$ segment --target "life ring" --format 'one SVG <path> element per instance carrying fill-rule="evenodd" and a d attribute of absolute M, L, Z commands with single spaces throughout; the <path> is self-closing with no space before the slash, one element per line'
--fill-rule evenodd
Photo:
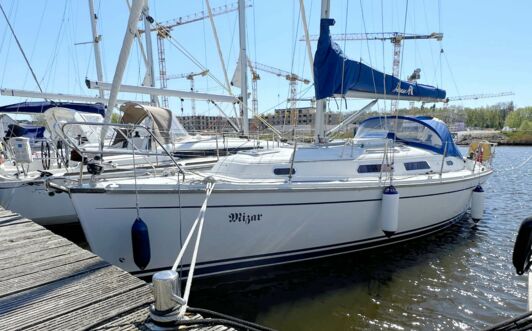
<path fill-rule="evenodd" d="M 468 155 L 470 158 L 482 163 L 487 161 L 490 160 L 491 156 L 492 156 L 491 145 L 488 141 L 474 141 L 469 145 Z"/>

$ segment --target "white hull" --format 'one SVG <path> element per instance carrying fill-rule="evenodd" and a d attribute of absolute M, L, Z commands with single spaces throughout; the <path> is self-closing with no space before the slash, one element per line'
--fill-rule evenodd
<path fill-rule="evenodd" d="M 61 192 L 55 193 L 51 193 L 46 190 L 43 180 L 31 181 L 21 181 L 17 183 L 9 182 L 0 182 L 0 204 L 5 208 L 17 213 L 42 225 L 51 225 L 73 223 L 78 222 L 77 214 L 67 193 Z"/>
<path fill-rule="evenodd" d="M 473 175 L 449 178 L 443 182 L 438 178 L 394 183 L 401 196 L 399 207 L 399 229 L 390 239 L 383 235 L 379 221 L 383 184 L 354 182 L 273 184 L 218 184 L 209 201 L 198 258 L 196 275 L 207 275 L 302 260 L 374 247 L 421 236 L 438 230 L 450 224 L 465 213 L 469 205 L 472 191 L 476 185 L 483 182 L 491 172 Z M 91 194 L 85 189 L 71 189 L 71 196 L 91 249 L 102 258 L 132 273 L 147 274 L 167 268 L 173 264 L 180 247 L 198 213 L 204 198 L 203 185 L 198 185 L 196 190 L 192 184 L 182 190 L 180 196 L 182 209 L 177 209 L 179 198 L 176 187 L 157 190 L 139 190 L 140 216 L 148 226 L 151 249 L 151 259 L 145 270 L 139 270 L 133 259 L 131 236 L 131 227 L 136 217 L 134 190 L 114 189 L 97 189 Z M 190 262 L 190 251 L 184 257 L 185 266 Z"/>
<path fill-rule="evenodd" d="M 39 173 L 31 173 L 32 176 L 20 179 L 3 177 L 0 181 L 0 205 L 6 208 L 34 221 L 39 224 L 46 226 L 51 225 L 58 225 L 78 222 L 78 217 L 70 199 L 68 193 L 52 189 L 46 190 L 44 179 L 40 177 Z M 70 184 L 70 180 L 63 178 L 65 177 L 75 180 L 79 180 L 79 174 L 75 171 L 67 172 L 63 169 L 54 169 L 48 171 L 54 175 L 51 178 L 55 184 L 63 186 Z M 190 161 L 182 161 L 183 168 L 190 169 L 203 168 L 207 168 L 211 166 L 215 159 L 211 158 L 198 158 Z M 102 178 L 117 176 L 132 176 L 132 168 L 130 164 L 125 164 L 120 168 L 116 168 L 106 171 L 99 177 Z M 158 166 L 162 168 L 174 165 L 166 162 Z M 85 181 L 89 180 L 91 175 L 86 173 L 84 175 Z M 141 164 L 145 170 L 139 172 L 145 172 L 146 169 L 151 170 L 149 166 Z M 114 159 L 122 163 L 125 162 L 116 156 Z M 131 160 L 127 156 L 126 160 Z"/>

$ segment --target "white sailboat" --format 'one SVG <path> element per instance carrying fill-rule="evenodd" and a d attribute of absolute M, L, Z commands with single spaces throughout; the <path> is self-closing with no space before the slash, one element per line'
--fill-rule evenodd
<path fill-rule="evenodd" d="M 70 187 L 69 193 L 92 251 L 108 261 L 132 273 L 143 275 L 170 268 L 202 205 L 208 183 L 216 183 L 208 204 L 195 275 L 209 275 L 298 261 L 376 247 L 415 238 L 435 232 L 461 219 L 466 214 L 473 197 L 474 218 L 481 218 L 481 186 L 492 172 L 488 162 L 462 157 L 445 124 L 435 118 L 394 116 L 371 118 L 362 123 L 354 139 L 345 143 L 324 143 L 323 123 L 317 122 L 316 144 L 297 144 L 272 150 L 243 152 L 220 159 L 211 170 L 186 174 L 185 178 L 174 176 L 150 178 L 107 179 L 90 185 L 84 184 Z M 314 67 L 318 112 L 324 109 L 324 98 L 337 94 L 347 95 L 349 91 L 368 93 L 375 97 L 426 100 L 445 99 L 445 91 L 428 86 L 402 81 L 374 70 L 356 61 L 347 60 L 330 39 L 327 1 L 323 1 L 321 31 Z M 186 252 L 183 258 L 185 269 L 190 264 L 191 254 Z M 138 223 L 142 224 L 140 239 L 136 232 Z M 342 81 L 334 80 L 329 77 L 341 77 Z"/>

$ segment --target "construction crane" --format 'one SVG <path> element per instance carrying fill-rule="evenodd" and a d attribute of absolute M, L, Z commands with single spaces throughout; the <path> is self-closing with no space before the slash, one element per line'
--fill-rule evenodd
<path fill-rule="evenodd" d="M 157 33 L 157 45 L 159 65 L 159 72 L 160 88 L 167 88 L 167 84 L 168 78 L 167 78 L 165 49 L 164 40 L 170 38 L 172 29 L 178 26 L 203 20 L 209 17 L 208 11 L 201 11 L 189 15 L 180 17 L 176 19 L 170 20 L 157 24 L 155 28 L 150 30 Z M 213 8 L 212 9 L 212 16 L 216 16 L 239 10 L 238 9 L 238 2 Z M 164 107 L 168 108 L 168 97 L 163 95 L 162 102 Z M 250 7 L 252 6 L 250 2 L 246 2 L 246 7 Z M 139 30 L 139 33 L 144 33 L 144 30 Z"/>
<path fill-rule="evenodd" d="M 258 108 L 257 85 L 257 81 L 260 80 L 260 76 L 254 68 L 251 62 L 248 57 L 248 59 L 247 63 L 251 73 L 252 79 L 252 113 L 253 117 L 259 116 L 258 115 Z"/>
<path fill-rule="evenodd" d="M 193 72 L 175 75 L 170 75 L 166 76 L 166 80 L 178 79 L 182 79 L 185 78 L 190 81 L 190 91 L 195 93 L 194 77 L 198 76 L 202 76 L 202 77 L 206 76 L 209 72 L 209 70 L 205 70 L 200 72 L 195 73 Z M 192 116 L 195 116 L 196 114 L 195 100 L 193 97 L 191 100 Z"/>
<path fill-rule="evenodd" d="M 294 127 L 297 123 L 297 114 L 295 110 L 297 101 L 297 83 L 301 82 L 305 84 L 309 84 L 310 80 L 301 77 L 293 73 L 289 72 L 273 67 L 256 62 L 252 64 L 249 61 L 248 64 L 250 66 L 252 74 L 252 93 L 254 89 L 256 93 L 256 81 L 261 78 L 256 72 L 257 70 L 265 72 L 270 73 L 279 77 L 283 77 L 289 81 L 290 89 L 290 99 L 291 119 L 291 123 Z"/>
<path fill-rule="evenodd" d="M 361 33 L 339 34 L 332 34 L 331 36 L 333 40 L 338 41 L 347 40 L 345 41 L 366 40 L 373 40 L 380 41 L 389 40 L 394 46 L 393 55 L 392 76 L 399 78 L 399 74 L 401 55 L 401 42 L 404 40 L 413 40 L 434 39 L 440 42 L 443 38 L 443 33 L 438 33 L 434 32 L 430 34 L 426 35 L 415 34 L 396 32 L 384 32 L 382 33 Z M 397 104 L 398 100 L 392 100 L 392 113 L 397 109 Z M 317 35 L 310 36 L 310 40 L 318 40 L 319 36 Z M 305 41 L 304 37 L 299 40 L 301 41 Z"/>
<path fill-rule="evenodd" d="M 501 92 L 499 93 L 478 94 L 467 95 L 457 96 L 447 98 L 447 102 L 459 101 L 466 100 L 475 100 L 487 98 L 493 98 L 507 96 L 512 96 L 515 94 L 512 92 Z"/>

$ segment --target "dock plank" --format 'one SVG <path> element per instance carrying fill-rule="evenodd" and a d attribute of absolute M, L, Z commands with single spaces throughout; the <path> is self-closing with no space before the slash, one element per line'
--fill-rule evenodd
<path fill-rule="evenodd" d="M 0 207 L 0 330 L 149 330 L 145 323 L 149 320 L 149 306 L 153 301 L 151 288 L 147 283 L 108 263 L 92 253 L 57 235 L 28 219 Z M 234 330 L 223 326 L 209 327 L 189 326 L 180 329 L 194 331 L 221 331 Z M 190 318 L 202 318 L 198 315 Z"/>
<path fill-rule="evenodd" d="M 42 261 L 52 259 L 57 257 L 79 252 L 79 248 L 71 245 L 67 245 L 59 247 L 62 249 L 54 249 L 46 248 L 41 251 L 25 254 L 25 259 L 21 260 L 19 256 L 13 256 L 9 258 L 5 258 L 0 260 L 0 273 L 4 270 L 31 264 L 37 261 Z"/>
<path fill-rule="evenodd" d="M 109 265 L 108 263 L 96 257 L 92 257 L 85 260 L 79 261 L 68 265 L 62 266 L 56 268 L 35 273 L 13 279 L 9 279 L 0 283 L 0 297 L 47 284 L 61 278 L 71 277 L 75 275 L 82 274 Z"/>
<path fill-rule="evenodd" d="M 76 262 L 82 261 L 92 257 L 92 254 L 86 251 L 72 251 L 69 253 L 46 259 L 39 258 L 38 260 L 33 260 L 21 259 L 22 263 L 12 267 L 0 270 L 0 281 L 1 281 L 24 276 L 38 272 L 49 270 L 66 265 Z"/>
<path fill-rule="evenodd" d="M 83 308 L 92 307 L 97 303 L 134 290 L 140 287 L 146 287 L 148 291 L 147 285 L 133 281 L 128 275 L 124 274 L 121 277 L 100 279 L 98 285 L 84 291 L 77 291 L 62 292 L 53 300 L 56 304 L 51 305 L 49 300 L 40 302 L 22 307 L 3 315 L 4 321 L 13 326 L 12 330 L 22 329 L 51 320 L 55 318 L 61 317 L 67 313 L 76 312 Z M 129 310 L 134 307 L 133 302 L 128 302 L 122 301 L 121 304 L 122 309 Z M 8 327 L 6 330 L 12 329 Z M 93 315 L 96 316 L 96 311 Z M 80 318 L 79 323 L 82 322 Z"/>
<path fill-rule="evenodd" d="M 115 316 L 134 311 L 138 309 L 145 308 L 151 304 L 153 300 L 150 288 L 147 286 L 143 286 L 132 291 L 129 291 L 109 298 L 58 317 L 30 328 L 26 328 L 26 330 L 40 330 L 44 329 L 57 330 L 80 329 L 87 329 L 95 327 L 97 325 L 113 319 Z M 124 302 L 129 302 L 127 307 L 122 304 Z M 147 314 L 143 314 L 143 320 L 147 318 Z"/>
<path fill-rule="evenodd" d="M 25 246 L 23 243 L 15 247 L 12 246 L 5 250 L 0 251 L 0 264 L 3 259 L 8 259 L 14 256 L 20 256 L 24 254 L 39 252 L 45 249 L 50 248 L 57 248 L 68 245 L 73 245 L 65 239 L 60 237 L 55 237 L 51 236 L 41 240 L 36 240 L 30 243 L 28 242 Z M 10 249 L 17 248 L 16 254 Z"/>

